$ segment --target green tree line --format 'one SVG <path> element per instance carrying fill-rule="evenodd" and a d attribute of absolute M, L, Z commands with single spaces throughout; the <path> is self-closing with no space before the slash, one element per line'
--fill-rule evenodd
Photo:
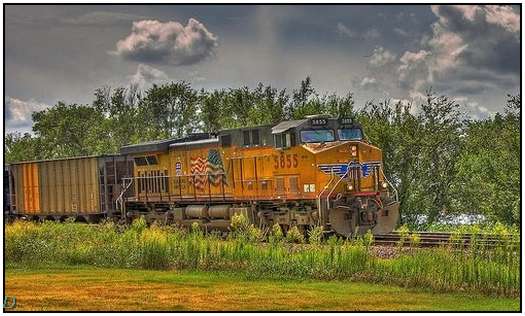
<path fill-rule="evenodd" d="M 173 82 L 154 86 L 143 91 L 134 86 L 123 88 L 102 87 L 96 90 L 92 104 L 68 104 L 61 102 L 45 110 L 33 113 L 33 134 L 8 133 L 5 137 L 5 162 L 100 154 L 116 153 L 122 145 L 181 136 L 194 132 L 213 132 L 223 129 L 276 123 L 283 120 L 299 119 L 311 114 L 329 114 L 335 117 L 352 117 L 362 124 L 368 140 L 382 149 L 385 171 L 397 189 L 401 203 L 402 221 L 415 227 L 422 227 L 459 214 L 481 214 L 487 222 L 499 221 L 509 225 L 519 224 L 520 220 L 520 131 L 521 95 L 507 95 L 504 112 L 482 120 L 473 120 L 463 113 L 454 99 L 428 91 L 426 100 L 418 104 L 405 105 L 387 100 L 371 100 L 359 109 L 355 107 L 353 95 L 318 94 L 308 76 L 297 88 L 290 91 L 260 84 L 253 88 L 246 87 L 215 90 L 195 90 L 188 82 Z"/>

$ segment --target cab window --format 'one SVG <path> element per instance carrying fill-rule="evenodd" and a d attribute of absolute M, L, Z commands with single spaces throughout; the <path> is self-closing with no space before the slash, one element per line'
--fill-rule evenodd
<path fill-rule="evenodd" d="M 328 142 L 334 141 L 335 139 L 334 131 L 330 129 L 320 129 L 318 130 L 305 130 L 301 131 L 301 141 L 305 143 L 309 143 Z"/>
<path fill-rule="evenodd" d="M 346 128 L 342 129 L 338 129 L 338 135 L 340 140 L 361 140 L 362 138 L 362 133 L 361 129 L 357 128 Z"/>
<path fill-rule="evenodd" d="M 274 135 L 275 147 L 278 148 L 288 148 L 292 147 L 296 145 L 296 138 L 295 133 L 291 132 L 293 133 L 283 133 Z"/>

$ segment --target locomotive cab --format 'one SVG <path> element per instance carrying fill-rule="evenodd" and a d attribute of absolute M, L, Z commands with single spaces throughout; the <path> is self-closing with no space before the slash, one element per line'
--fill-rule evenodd
<path fill-rule="evenodd" d="M 316 172 L 309 182 L 316 183 L 317 218 L 320 224 L 342 235 L 348 236 L 356 234 L 362 234 L 369 230 L 375 233 L 384 233 L 391 232 L 397 223 L 399 218 L 397 194 L 394 187 L 389 183 L 384 174 L 381 150 L 366 141 L 361 126 L 349 118 L 335 119 L 319 115 L 307 117 L 303 120 L 283 122 L 274 128 L 274 136 L 276 140 L 276 147 L 288 145 L 287 141 L 297 139 L 298 144 L 313 156 Z M 301 175 L 304 181 L 308 181 L 308 175 Z"/>

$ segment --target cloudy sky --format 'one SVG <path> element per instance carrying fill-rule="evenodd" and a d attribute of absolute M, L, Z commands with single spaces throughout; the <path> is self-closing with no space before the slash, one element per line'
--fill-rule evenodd
<path fill-rule="evenodd" d="M 135 82 L 145 89 L 154 82 L 185 79 L 197 88 L 213 89 L 255 85 L 261 82 L 280 88 L 292 89 L 309 74 L 318 92 L 343 94 L 349 91 L 354 92 L 359 106 L 369 99 L 418 100 L 428 88 L 454 97 L 471 116 L 481 118 L 502 110 L 506 93 L 519 93 L 520 73 L 520 8 L 507 6 L 350 5 L 326 6 L 259 6 L 169 5 L 165 6 L 111 5 L 68 6 L 64 5 L 5 5 L 5 122 L 7 131 L 30 131 L 32 113 L 59 102 L 92 103 L 94 89 L 105 85 L 125 86 Z"/>

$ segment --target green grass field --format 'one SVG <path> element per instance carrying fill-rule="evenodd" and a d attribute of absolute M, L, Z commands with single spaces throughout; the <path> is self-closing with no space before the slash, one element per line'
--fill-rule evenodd
<path fill-rule="evenodd" d="M 344 281 L 308 281 L 249 280 L 241 274 L 210 272 L 162 271 L 66 266 L 53 268 L 19 268 L 7 267 L 5 275 L 5 295 L 17 297 L 17 311 L 32 310 L 113 310 L 117 311 L 134 310 L 279 310 L 301 311 L 306 310 L 375 311 L 519 311 L 520 305 L 519 299 L 494 297 L 456 293 L 441 293 L 403 288 L 394 286 Z"/>

